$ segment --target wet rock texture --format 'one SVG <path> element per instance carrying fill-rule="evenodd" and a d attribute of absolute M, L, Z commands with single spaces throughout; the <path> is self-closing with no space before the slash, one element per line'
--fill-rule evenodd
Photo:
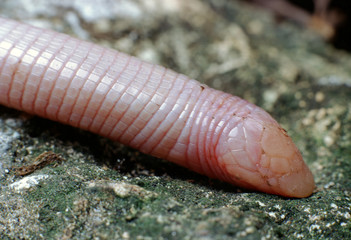
<path fill-rule="evenodd" d="M 0 239 L 91 239 L 312 239 L 325 238 L 338 239 L 351 237 L 351 133 L 351 55 L 332 48 L 307 30 L 288 22 L 278 23 L 269 14 L 236 1 L 210 0 L 203 1 L 163 0 L 144 1 L 140 0 L 89 1 L 33 1 L 5 0 L 0 3 L 0 15 L 39 26 L 49 28 L 126 52 L 148 61 L 166 66 L 199 80 L 213 87 L 242 97 L 262 107 L 271 113 L 291 135 L 314 174 L 318 190 L 308 199 L 286 199 L 275 196 L 249 192 L 193 173 L 167 162 L 141 154 L 136 151 L 92 134 L 5 108 L 0 106 Z M 46 152 L 52 152 L 65 161 L 51 161 L 43 167 L 35 168 L 37 157 Z M 21 175 L 18 170 L 22 167 L 33 169 L 29 174 Z"/>

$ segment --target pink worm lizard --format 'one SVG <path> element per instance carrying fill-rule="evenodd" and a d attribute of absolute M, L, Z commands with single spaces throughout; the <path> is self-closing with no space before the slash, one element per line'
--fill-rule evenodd
<path fill-rule="evenodd" d="M 270 115 L 260 108 L 238 97 L 211 88 L 187 77 L 160 66 L 144 62 L 134 57 L 59 33 L 34 27 L 0 17 L 0 104 L 46 118 L 93 132 L 135 148 L 146 154 L 169 160 L 199 173 L 228 182 L 240 187 L 288 197 L 306 197 L 311 195 L 315 187 L 313 176 L 303 160 L 299 151 L 288 135 Z"/>

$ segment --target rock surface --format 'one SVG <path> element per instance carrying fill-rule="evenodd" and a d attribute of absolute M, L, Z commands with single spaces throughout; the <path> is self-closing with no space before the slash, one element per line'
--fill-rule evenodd
<path fill-rule="evenodd" d="M 291 135 L 314 174 L 318 190 L 308 199 L 286 199 L 276 196 L 250 192 L 195 174 L 173 164 L 141 154 L 134 150 L 89 133 L 0 106 L 0 239 L 215 239 L 344 239 L 351 237 L 351 55 L 332 48 L 307 30 L 286 22 L 277 24 L 271 15 L 236 1 L 212 0 L 201 1 L 169 0 L 125 0 L 103 1 L 91 0 L 83 1 L 3 0 L 0 4 L 0 15 L 36 25 L 49 28 L 126 52 L 152 62 L 166 66 L 199 80 L 211 86 L 244 98 L 262 107 L 272 114 Z M 51 151 L 59 155 L 66 161 L 51 161 L 44 167 L 34 167 L 38 155 Z M 32 168 L 26 177 L 18 171 L 19 167 Z"/>

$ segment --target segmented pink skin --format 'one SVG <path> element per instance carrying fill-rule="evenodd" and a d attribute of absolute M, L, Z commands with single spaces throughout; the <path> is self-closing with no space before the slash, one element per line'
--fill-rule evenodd
<path fill-rule="evenodd" d="M 315 187 L 312 174 L 304 162 L 300 153 L 288 135 L 270 115 L 260 108 L 238 97 L 215 90 L 187 77 L 160 66 L 144 62 L 134 57 L 59 33 L 34 27 L 6 19 L 0 18 L 0 104 L 46 118 L 93 132 L 130 146 L 148 154 L 171 161 L 213 178 L 219 179 L 246 188 L 289 197 L 306 197 L 312 194 Z"/>

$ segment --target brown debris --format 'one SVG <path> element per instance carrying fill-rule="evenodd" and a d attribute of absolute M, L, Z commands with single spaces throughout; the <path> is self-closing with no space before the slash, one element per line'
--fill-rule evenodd
<path fill-rule="evenodd" d="M 15 170 L 14 168 L 15 174 L 15 175 L 20 176 L 25 176 L 30 174 L 39 169 L 41 169 L 50 164 L 53 163 L 57 164 L 65 160 L 64 158 L 63 158 L 59 155 L 51 151 L 48 151 L 41 154 L 37 157 L 35 159 L 33 163 L 29 165 L 16 168 Z"/>

